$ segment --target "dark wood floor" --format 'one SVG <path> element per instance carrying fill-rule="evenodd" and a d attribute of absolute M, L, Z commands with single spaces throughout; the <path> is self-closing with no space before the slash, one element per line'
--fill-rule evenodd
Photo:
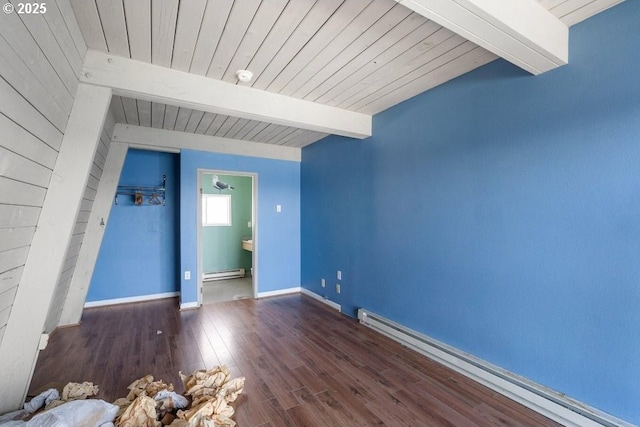
<path fill-rule="evenodd" d="M 238 426 L 362 426 L 367 425 L 452 426 L 551 426 L 556 424 L 536 413 L 362 326 L 357 322 L 304 295 L 294 295 L 258 300 L 243 300 L 205 306 L 197 310 L 178 312 L 175 299 L 84 310 L 82 325 L 57 330 L 38 360 L 30 390 L 30 396 L 49 386 L 61 387 L 69 381 L 91 381 L 100 386 L 100 398 L 112 401 L 127 394 L 127 384 L 147 374 L 174 384 L 179 393 L 183 389 L 177 371 L 189 372 L 226 363 L 234 376 L 246 376 L 245 391 L 234 404 Z"/>

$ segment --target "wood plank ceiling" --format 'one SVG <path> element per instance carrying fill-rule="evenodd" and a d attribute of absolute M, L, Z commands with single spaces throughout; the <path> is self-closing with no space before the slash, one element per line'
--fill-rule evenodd
<path fill-rule="evenodd" d="M 103 52 L 224 81 L 353 111 L 374 114 L 496 59 L 495 55 L 428 19 L 391 0 L 70 0 L 88 48 Z M 323 138 L 326 134 L 296 128 L 127 98 L 114 97 L 111 108 L 118 122 L 136 125 L 273 144 L 302 147 Z M 573 25 L 622 1 L 618 0 L 538 0 L 541 4 L 568 25 Z M 254 72 L 250 83 L 239 83 L 235 73 L 240 68 Z"/>

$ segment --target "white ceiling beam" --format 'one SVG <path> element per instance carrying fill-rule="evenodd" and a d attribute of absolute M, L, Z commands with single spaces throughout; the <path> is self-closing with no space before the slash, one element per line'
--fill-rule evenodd
<path fill-rule="evenodd" d="M 186 149 L 265 158 L 301 162 L 301 148 L 292 147 L 225 138 L 138 126 L 122 124 L 116 124 L 111 141 L 128 144 L 130 148 L 165 151 L 170 151 Z"/>
<path fill-rule="evenodd" d="M 533 74 L 537 75 L 568 63 L 568 27 L 535 0 L 395 0 L 400 4 L 456 33 Z"/>
<path fill-rule="evenodd" d="M 361 139 L 371 136 L 372 128 L 372 119 L 370 115 L 350 111 L 251 88 L 150 64 L 98 52 L 90 49 L 86 55 L 80 81 L 85 83 L 112 88 L 114 95 L 122 96 L 194 109 L 202 111 L 261 121 Z"/>

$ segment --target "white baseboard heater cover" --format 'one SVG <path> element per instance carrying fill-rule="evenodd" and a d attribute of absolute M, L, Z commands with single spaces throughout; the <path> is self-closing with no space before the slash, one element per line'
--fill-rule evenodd
<path fill-rule="evenodd" d="M 611 427 L 619 426 L 624 427 L 633 427 L 633 425 L 568 397 L 522 377 L 491 364 L 474 356 L 440 342 L 418 332 L 362 308 L 358 312 L 358 318 L 362 324 L 436 361 L 555 421 L 567 426 L 578 427 L 604 426 Z"/>
<path fill-rule="evenodd" d="M 216 272 L 203 273 L 203 281 L 209 281 L 229 279 L 237 278 L 241 278 L 245 277 L 245 269 L 240 269 L 228 270 Z"/>

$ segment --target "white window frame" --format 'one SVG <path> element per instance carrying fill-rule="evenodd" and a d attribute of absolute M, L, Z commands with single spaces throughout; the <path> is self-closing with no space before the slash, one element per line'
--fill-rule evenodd
<path fill-rule="evenodd" d="M 202 194 L 202 226 L 232 226 L 232 219 L 231 196 L 230 194 Z M 212 207 L 208 202 L 215 200 L 226 205 L 226 219 L 223 215 L 218 218 L 211 218 L 207 211 Z"/>

